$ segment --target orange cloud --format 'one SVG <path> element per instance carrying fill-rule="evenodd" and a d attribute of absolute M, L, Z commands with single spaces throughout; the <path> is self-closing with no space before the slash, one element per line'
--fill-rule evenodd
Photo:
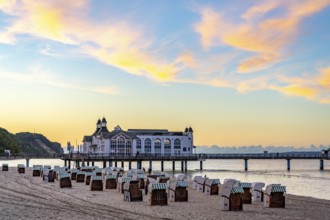
<path fill-rule="evenodd" d="M 163 62 L 161 57 L 155 57 L 150 50 L 150 42 L 135 25 L 124 22 L 115 22 L 107 21 L 103 23 L 92 23 L 86 16 L 88 8 L 88 1 L 82 0 L 68 1 L 64 0 L 56 1 L 49 1 L 37 0 L 35 1 L 24 1 L 20 4 L 16 2 L 16 11 L 5 10 L 16 18 L 10 26 L 2 33 L 0 33 L 0 42 L 11 43 L 15 43 L 17 34 L 23 33 L 38 37 L 52 40 L 67 44 L 73 44 L 78 46 L 82 49 L 84 53 L 108 64 L 124 70 L 129 73 L 146 76 L 159 81 L 166 81 L 170 80 L 176 75 L 177 69 L 174 64 Z M 2 7 L 10 8 L 7 5 Z"/>
<path fill-rule="evenodd" d="M 279 61 L 283 58 L 283 51 L 295 37 L 297 33 L 299 24 L 304 18 L 321 10 L 330 4 L 330 2 L 325 0 L 307 0 L 303 1 L 293 1 L 289 2 L 283 1 L 277 1 L 276 3 L 269 1 L 263 2 L 259 5 L 253 6 L 246 11 L 242 16 L 246 20 L 238 24 L 228 21 L 227 17 L 217 12 L 210 8 L 205 8 L 201 10 L 201 21 L 194 26 L 196 32 L 200 34 L 202 45 L 206 48 L 223 44 L 242 50 L 251 52 L 256 54 L 248 58 L 241 61 L 238 68 L 238 72 L 243 73 L 253 72 L 264 69 Z M 277 17 L 266 18 L 265 15 L 276 9 L 281 10 L 282 14 Z M 254 20 L 251 18 L 259 18 Z"/>

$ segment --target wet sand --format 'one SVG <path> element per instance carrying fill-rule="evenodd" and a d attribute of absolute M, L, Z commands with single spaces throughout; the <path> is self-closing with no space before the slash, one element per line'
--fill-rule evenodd
<path fill-rule="evenodd" d="M 72 188 L 65 188 L 61 189 L 58 182 L 51 183 L 43 182 L 41 177 L 32 177 L 32 169 L 28 168 L 25 174 L 17 174 L 17 167 L 10 167 L 9 171 L 0 171 L 0 219 L 107 219 L 245 219 L 328 219 L 330 215 L 330 200 L 324 200 L 307 197 L 296 196 L 288 194 L 286 196 L 286 209 L 273 209 L 264 207 L 262 203 L 244 204 L 243 211 L 236 212 L 220 211 L 220 196 L 211 196 L 200 193 L 193 190 L 189 186 L 189 202 L 171 202 L 166 206 L 148 206 L 148 197 L 143 194 L 143 202 L 124 202 L 123 195 L 116 190 L 90 191 L 90 187 L 82 183 L 76 183 L 76 181 L 72 181 Z"/>

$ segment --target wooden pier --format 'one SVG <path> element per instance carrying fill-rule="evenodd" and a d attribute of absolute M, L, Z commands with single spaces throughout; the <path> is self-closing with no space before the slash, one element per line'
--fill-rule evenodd
<path fill-rule="evenodd" d="M 164 161 L 172 161 L 172 166 L 173 172 L 175 169 L 175 162 L 181 162 L 181 171 L 188 171 L 188 161 L 200 161 L 200 170 L 203 170 L 203 161 L 213 159 L 239 159 L 244 160 L 244 170 L 248 172 L 248 161 L 258 159 L 268 159 L 287 160 L 287 170 L 289 171 L 291 168 L 291 160 L 296 159 L 320 160 L 320 170 L 324 170 L 324 160 L 330 160 L 330 155 L 322 155 L 320 151 L 320 153 L 304 153 L 294 152 L 292 153 L 265 153 L 243 154 L 195 154 L 187 156 L 176 156 L 156 154 L 140 154 L 134 155 L 112 154 L 82 154 L 76 153 L 72 154 L 66 154 L 62 155 L 61 159 L 64 160 L 64 165 L 70 168 L 73 161 L 78 167 L 83 163 L 87 164 L 87 166 L 91 165 L 93 166 L 95 162 L 103 162 L 103 167 L 107 167 L 107 162 L 109 167 L 117 167 L 119 162 L 123 168 L 124 166 L 124 162 L 128 162 L 130 170 L 132 168 L 131 164 L 133 161 L 138 163 L 136 169 L 141 169 L 142 161 L 149 161 L 149 168 L 152 169 L 152 161 L 161 161 L 161 171 L 165 170 L 164 169 Z"/>

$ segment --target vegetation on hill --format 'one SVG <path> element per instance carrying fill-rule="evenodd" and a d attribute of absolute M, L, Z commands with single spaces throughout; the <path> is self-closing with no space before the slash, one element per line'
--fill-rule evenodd
<path fill-rule="evenodd" d="M 45 157 L 51 157 L 55 154 L 59 154 L 63 153 L 63 149 L 59 143 L 49 141 L 46 137 L 41 134 L 36 134 L 27 132 L 23 132 L 15 134 L 11 134 L 11 133 L 4 129 L 0 128 L 0 154 L 4 153 L 4 150 L 7 149 L 11 151 L 11 153 L 16 154 Z"/>
<path fill-rule="evenodd" d="M 13 153 L 20 153 L 21 151 L 21 146 L 20 144 L 16 138 L 14 134 L 12 134 L 5 129 L 1 128 L 0 129 L 0 153 L 4 153 L 4 150 L 9 150 Z"/>

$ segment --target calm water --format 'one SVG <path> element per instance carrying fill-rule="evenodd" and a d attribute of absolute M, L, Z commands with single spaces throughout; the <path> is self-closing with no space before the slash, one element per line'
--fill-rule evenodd
<path fill-rule="evenodd" d="M 285 160 L 249 160 L 249 171 L 244 173 L 244 160 L 206 160 L 203 164 L 204 171 L 200 172 L 199 169 L 199 162 L 188 162 L 188 176 L 193 177 L 197 175 L 206 175 L 211 178 L 220 178 L 221 182 L 226 178 L 234 178 L 244 182 L 253 182 L 257 181 L 264 182 L 267 184 L 275 183 L 279 183 L 287 187 L 287 192 L 291 194 L 306 196 L 330 200 L 330 160 L 324 160 L 324 171 L 319 171 L 319 160 L 291 160 L 291 171 L 286 171 L 287 161 Z M 30 159 L 30 166 L 40 164 L 40 165 L 63 166 L 64 162 L 58 159 Z M 15 167 L 20 163 L 25 164 L 26 160 L 10 160 L 8 161 L 1 161 L 0 163 L 8 163 L 10 167 Z M 164 162 L 164 170 L 171 172 L 172 168 L 172 162 Z M 160 170 L 160 162 L 152 162 L 153 170 Z M 176 172 L 180 172 L 181 166 L 181 162 L 176 162 Z M 148 169 L 149 163 L 144 161 L 141 166 Z M 95 165 L 102 167 L 102 163 L 95 162 Z M 128 171 L 128 162 L 126 162 L 124 168 Z M 136 167 L 136 163 L 132 162 L 132 168 Z M 120 166 L 121 162 L 116 165 Z"/>

